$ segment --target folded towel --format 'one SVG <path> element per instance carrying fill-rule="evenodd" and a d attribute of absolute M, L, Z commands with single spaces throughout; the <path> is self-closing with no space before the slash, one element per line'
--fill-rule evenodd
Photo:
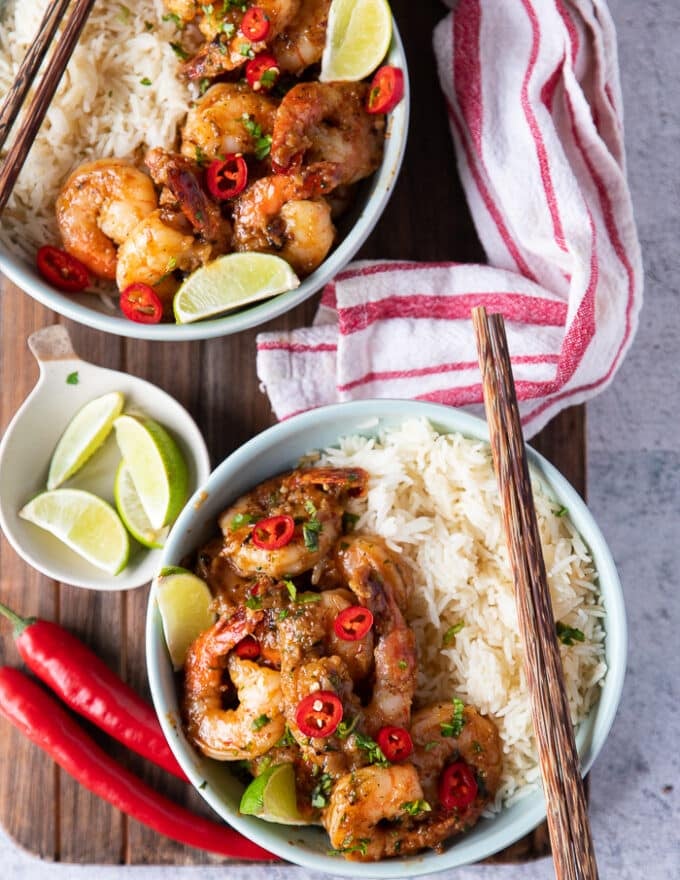
<path fill-rule="evenodd" d="M 462 0 L 434 31 L 434 46 L 462 182 L 489 265 L 365 261 L 352 263 L 325 288 L 313 327 L 258 335 L 257 371 L 278 419 L 324 404 L 368 397 L 413 398 L 480 410 L 482 391 L 469 310 L 478 304 L 504 316 L 525 433 L 530 437 L 563 407 L 588 400 L 609 384 L 632 340 L 642 297 L 642 265 L 625 170 L 621 101 L 614 27 L 605 3 L 599 0 Z"/>

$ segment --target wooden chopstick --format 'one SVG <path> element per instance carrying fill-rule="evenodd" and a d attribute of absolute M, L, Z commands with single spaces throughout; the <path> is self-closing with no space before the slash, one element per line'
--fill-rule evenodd
<path fill-rule="evenodd" d="M 525 653 L 525 667 L 534 729 L 547 806 L 547 819 L 557 880 L 597 880 L 598 875 L 584 789 L 570 716 L 531 485 L 503 320 L 500 315 L 487 316 L 484 308 L 474 308 L 472 315 L 483 382 L 484 398 L 495 470 L 502 500 L 503 522 L 513 574 L 520 631 Z"/>
<path fill-rule="evenodd" d="M 4 208 L 68 63 L 95 0 L 75 0 L 57 45 L 38 84 L 16 139 L 7 152 L 0 169 L 0 214 Z M 25 99 L 48 47 L 54 38 L 58 26 L 68 6 L 68 0 L 61 0 L 49 5 L 40 27 L 36 42 L 29 50 L 21 66 L 16 79 L 3 104 L 1 112 L 0 149 L 4 143 Z"/>

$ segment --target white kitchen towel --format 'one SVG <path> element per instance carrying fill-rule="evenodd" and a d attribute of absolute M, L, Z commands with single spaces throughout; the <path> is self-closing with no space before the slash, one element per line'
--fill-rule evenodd
<path fill-rule="evenodd" d="M 434 47 L 462 182 L 489 265 L 444 263 L 354 262 L 325 288 L 313 327 L 258 335 L 257 371 L 279 420 L 323 404 L 370 397 L 413 398 L 479 410 L 483 394 L 469 313 L 477 304 L 504 315 L 525 434 L 532 435 L 563 407 L 587 400 L 603 389 L 611 380 L 633 338 L 642 297 L 642 264 L 625 170 L 621 99 L 614 27 L 605 3 L 600 0 L 461 0 L 434 31 Z"/>

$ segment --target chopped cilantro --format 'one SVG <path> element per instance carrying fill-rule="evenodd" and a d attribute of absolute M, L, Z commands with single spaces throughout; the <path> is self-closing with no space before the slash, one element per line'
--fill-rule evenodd
<path fill-rule="evenodd" d="M 152 86 L 152 81 L 147 77 L 145 77 L 140 80 L 140 84 L 144 85 L 145 86 Z"/>
<path fill-rule="evenodd" d="M 251 726 L 254 731 L 258 731 L 268 724 L 269 724 L 271 719 L 265 714 L 261 714 L 260 716 L 253 721 Z"/>
<path fill-rule="evenodd" d="M 371 737 L 356 731 L 355 736 L 357 746 L 365 751 L 370 764 L 377 764 L 381 766 L 388 766 L 389 762 L 376 742 Z"/>
<path fill-rule="evenodd" d="M 70 385 L 77 385 L 79 382 L 79 374 L 77 370 L 73 372 L 69 373 L 66 379 L 66 383 Z"/>
<path fill-rule="evenodd" d="M 241 56 L 251 59 L 255 58 L 255 53 L 250 42 L 246 41 L 241 43 L 239 47 L 239 52 Z"/>
<path fill-rule="evenodd" d="M 253 139 L 254 143 L 254 154 L 259 161 L 264 158 L 270 153 L 272 139 L 271 135 L 263 135 L 261 126 L 248 114 L 243 113 L 241 117 L 242 124 Z"/>
<path fill-rule="evenodd" d="M 182 30 L 184 26 L 184 23 L 178 15 L 174 13 L 167 13 L 162 16 L 162 21 L 167 22 L 172 21 L 178 29 Z"/>
<path fill-rule="evenodd" d="M 398 667 L 402 670 L 406 670 L 408 667 L 408 662 L 404 660 L 400 660 L 399 662 L 398 660 Z"/>
<path fill-rule="evenodd" d="M 275 743 L 275 747 L 283 747 L 295 745 L 296 741 L 291 731 L 286 723 L 283 736 Z"/>
<path fill-rule="evenodd" d="M 319 534 L 322 530 L 322 525 L 317 519 L 312 519 L 303 524 L 303 535 L 305 547 L 312 552 L 318 550 L 319 542 Z"/>
<path fill-rule="evenodd" d="M 552 511 L 556 517 L 563 517 L 568 514 L 568 510 L 566 506 L 562 506 L 556 510 Z"/>
<path fill-rule="evenodd" d="M 424 747 L 426 752 L 429 752 L 439 744 L 439 740 L 433 740 L 426 743 Z"/>
<path fill-rule="evenodd" d="M 295 602 L 297 595 L 297 588 L 292 580 L 284 580 L 283 582 L 287 590 L 290 597 L 291 601 Z"/>
<path fill-rule="evenodd" d="M 349 722 L 342 720 L 338 725 L 336 732 L 338 736 L 342 739 L 346 739 L 349 735 L 354 729 L 360 717 L 357 715 Z"/>
<path fill-rule="evenodd" d="M 402 803 L 400 808 L 412 816 L 416 816 L 424 812 L 428 812 L 432 809 L 429 803 L 423 799 L 418 799 L 416 800 Z"/>
<path fill-rule="evenodd" d="M 231 531 L 235 531 L 241 528 L 245 525 L 253 524 L 257 518 L 249 514 L 238 513 L 231 519 L 230 526 Z"/>
<path fill-rule="evenodd" d="M 580 629 L 570 627 L 557 621 L 556 626 L 556 632 L 557 636 L 562 643 L 567 646 L 573 645 L 575 641 L 583 642 L 585 639 L 585 635 Z"/>
<path fill-rule="evenodd" d="M 185 51 L 179 43 L 175 42 L 170 42 L 169 45 L 173 50 L 177 57 L 178 57 L 182 60 L 189 58 L 189 53 Z"/>
<path fill-rule="evenodd" d="M 472 750 L 474 754 L 481 754 L 484 752 L 484 748 L 482 746 L 477 740 L 473 740 L 472 745 Z"/>
<path fill-rule="evenodd" d="M 202 790 L 206 788 L 208 783 L 207 784 L 207 780 L 203 780 L 199 786 L 199 790 Z"/>
<path fill-rule="evenodd" d="M 199 94 L 203 96 L 208 89 L 210 85 L 210 78 L 201 78 L 199 81 Z"/>
<path fill-rule="evenodd" d="M 288 609 L 284 608 L 279 611 L 277 618 L 279 620 L 283 620 L 288 617 L 289 613 Z"/>
<path fill-rule="evenodd" d="M 464 704 L 462 700 L 455 698 L 453 700 L 453 714 L 451 722 L 445 722 L 440 725 L 442 736 L 455 738 L 459 736 L 465 724 L 464 713 Z"/>
<path fill-rule="evenodd" d="M 153 31 L 155 26 L 154 27 L 154 23 L 149 21 L 145 21 L 145 30 L 148 32 Z"/>
<path fill-rule="evenodd" d="M 448 628 L 443 637 L 442 641 L 443 647 L 448 647 L 455 639 L 456 634 L 461 631 L 464 626 L 464 621 L 459 621 L 458 623 Z"/>
<path fill-rule="evenodd" d="M 333 783 L 333 779 L 328 773 L 323 773 L 311 793 L 311 806 L 318 808 L 322 808 L 327 806 Z"/>
<path fill-rule="evenodd" d="M 296 604 L 301 605 L 309 604 L 321 601 L 321 594 L 309 591 L 297 595 Z"/>
<path fill-rule="evenodd" d="M 236 29 L 234 24 L 229 22 L 224 21 L 221 26 L 221 30 L 228 38 L 232 37 Z"/>
<path fill-rule="evenodd" d="M 245 606 L 251 610 L 258 610 L 262 608 L 262 600 L 260 596 L 253 594 L 245 601 Z"/>
<path fill-rule="evenodd" d="M 305 509 L 310 516 L 310 517 L 314 518 L 317 512 L 317 508 L 309 498 L 304 504 Z"/>
<path fill-rule="evenodd" d="M 125 25 L 129 20 L 132 13 L 130 9 L 126 6 L 122 4 L 118 4 L 120 10 L 117 16 L 116 15 L 116 20 Z"/>
<path fill-rule="evenodd" d="M 207 156 L 199 145 L 195 145 L 195 160 L 198 165 L 203 166 L 207 161 Z"/>

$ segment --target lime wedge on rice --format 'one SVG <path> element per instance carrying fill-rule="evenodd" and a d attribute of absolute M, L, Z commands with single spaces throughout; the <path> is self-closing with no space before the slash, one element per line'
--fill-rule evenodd
<path fill-rule="evenodd" d="M 281 258 L 271 254 L 250 252 L 226 254 L 198 269 L 185 280 L 175 295 L 173 303 L 174 314 L 177 324 L 184 324 L 219 315 L 229 310 L 297 288 L 301 282 L 287 262 Z"/>
<path fill-rule="evenodd" d="M 159 574 L 154 581 L 155 596 L 161 617 L 165 639 L 174 668 L 179 670 L 184 664 L 188 648 L 200 634 L 213 625 L 216 616 L 210 609 L 212 596 L 206 583 L 189 571 L 173 567 L 168 574 Z"/>
<path fill-rule="evenodd" d="M 331 0 L 325 45 L 322 57 L 320 80 L 326 82 L 338 80 L 359 81 L 370 75 L 379 65 L 387 53 L 392 38 L 392 16 L 387 0 Z"/>
<path fill-rule="evenodd" d="M 114 422 L 117 442 L 134 486 L 152 530 L 157 531 L 174 520 L 182 509 L 188 493 L 188 468 L 177 443 L 161 425 L 149 418 L 139 419 L 129 415 L 121 415 Z"/>
<path fill-rule="evenodd" d="M 104 442 L 111 430 L 114 421 L 122 411 L 124 403 L 124 395 L 119 392 L 110 392 L 89 402 L 79 409 L 66 428 L 55 449 L 50 463 L 47 484 L 48 490 L 55 489 L 77 472 Z"/>
<path fill-rule="evenodd" d="M 30 501 L 19 513 L 20 517 L 49 532 L 93 565 L 113 575 L 117 574 L 126 566 L 129 555 L 129 538 L 124 526 L 114 509 L 109 504 L 91 493 L 75 489 L 58 489 L 42 493 Z"/>
<path fill-rule="evenodd" d="M 129 469 L 124 460 L 122 460 L 117 471 L 114 484 L 114 498 L 118 513 L 125 526 L 134 539 L 143 546 L 152 549 L 158 549 L 164 546 L 165 540 L 170 528 L 166 526 L 158 530 L 153 528 L 145 511 L 131 477 Z"/>
<path fill-rule="evenodd" d="M 269 768 L 249 784 L 242 796 L 239 809 L 242 814 L 254 815 L 264 820 L 284 824 L 296 825 L 309 824 L 300 814 L 297 805 L 294 769 L 292 763 L 283 763 Z"/>

